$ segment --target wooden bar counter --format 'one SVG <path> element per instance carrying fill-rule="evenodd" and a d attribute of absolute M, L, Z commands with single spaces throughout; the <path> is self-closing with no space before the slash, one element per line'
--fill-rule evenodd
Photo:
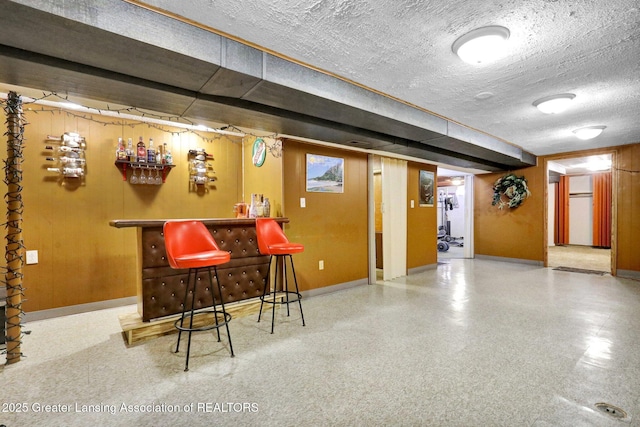
<path fill-rule="evenodd" d="M 164 219 L 153 220 L 112 220 L 109 224 L 115 228 L 137 227 L 137 286 L 138 312 L 144 322 L 181 313 L 188 270 L 174 270 L 169 266 L 164 243 L 163 230 Z M 258 297 L 262 295 L 266 281 L 269 257 L 260 255 L 256 238 L 255 219 L 197 219 L 204 223 L 213 235 L 221 250 L 227 251 L 232 255 L 229 263 L 218 266 L 218 274 L 225 304 Z M 208 285 L 199 287 L 196 297 L 196 308 L 211 306 L 211 299 L 208 272 L 204 270 L 198 273 L 198 278 Z M 273 218 L 281 224 L 288 222 L 288 218 Z M 217 287 L 213 286 L 218 302 Z"/>

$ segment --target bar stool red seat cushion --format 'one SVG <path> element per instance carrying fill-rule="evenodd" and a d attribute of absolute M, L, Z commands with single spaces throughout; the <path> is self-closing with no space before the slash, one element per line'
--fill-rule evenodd
<path fill-rule="evenodd" d="M 256 218 L 256 231 L 259 250 L 262 255 L 286 255 L 304 252 L 304 247 L 302 244 L 289 242 L 289 241 L 279 224 L 275 220 L 268 218 Z"/>
<path fill-rule="evenodd" d="M 220 250 L 216 242 L 211 234 L 204 224 L 200 221 L 192 220 L 186 221 L 167 221 L 164 225 L 163 231 L 165 240 L 165 246 L 169 264 L 172 268 L 177 269 L 200 268 L 223 264 L 230 261 L 230 254 L 226 251 Z"/>

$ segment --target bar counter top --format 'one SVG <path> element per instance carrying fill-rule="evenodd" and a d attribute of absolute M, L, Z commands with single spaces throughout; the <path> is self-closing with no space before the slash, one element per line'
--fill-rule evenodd
<path fill-rule="evenodd" d="M 147 227 L 162 226 L 166 221 L 175 220 L 195 220 L 200 221 L 207 225 L 255 225 L 255 218 L 178 218 L 176 219 L 118 219 L 109 221 L 109 225 L 116 228 L 135 227 Z M 281 223 L 287 223 L 289 222 L 288 218 L 279 217 L 281 218 L 272 218 Z"/>

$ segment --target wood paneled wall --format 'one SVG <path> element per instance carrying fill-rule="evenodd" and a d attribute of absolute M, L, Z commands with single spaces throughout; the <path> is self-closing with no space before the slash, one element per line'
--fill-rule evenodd
<path fill-rule="evenodd" d="M 253 166 L 252 157 L 253 144 L 256 137 L 247 136 L 244 140 L 244 183 L 243 188 L 244 200 L 248 205 L 251 201 L 251 193 L 263 194 L 264 197 L 268 198 L 271 206 L 271 217 L 279 217 L 283 216 L 282 173 L 282 152 L 274 151 L 274 154 L 268 151 L 267 156 L 263 165 L 259 167 Z M 273 147 L 275 143 L 274 138 L 262 138 L 269 147 Z"/>
<path fill-rule="evenodd" d="M 501 210 L 496 206 L 492 206 L 493 186 L 496 180 L 506 174 L 506 172 L 477 175 L 474 179 L 474 232 L 475 254 L 534 261 L 542 263 L 544 259 L 544 222 L 546 206 L 544 192 L 545 172 L 541 164 L 537 166 L 516 170 L 512 173 L 526 178 L 531 194 L 523 204 L 513 209 L 505 208 Z"/>
<path fill-rule="evenodd" d="M 430 171 L 434 173 L 434 197 L 437 201 L 437 189 L 435 185 L 437 181 L 437 167 L 432 165 L 408 162 L 407 201 L 407 226 L 408 230 L 407 241 L 407 267 L 408 269 L 437 264 L 437 203 L 432 207 L 419 207 L 419 174 L 420 170 Z M 411 200 L 414 200 L 414 208 L 411 208 Z"/>
<path fill-rule="evenodd" d="M 25 312 L 133 296 L 136 282 L 136 230 L 111 228 L 107 223 L 113 219 L 193 218 L 233 217 L 233 204 L 242 198 L 242 147 L 240 137 L 222 137 L 208 143 L 193 133 L 172 134 L 146 124 L 99 116 L 89 116 L 91 121 L 62 112 L 27 112 L 25 159 L 23 179 L 24 221 L 24 242 L 27 250 L 38 250 L 39 263 L 24 267 L 26 295 Z M 172 169 L 163 186 L 133 185 L 123 181 L 121 172 L 114 164 L 118 136 L 136 141 L 142 135 L 146 144 L 151 137 L 155 144 L 166 142 L 171 149 L 176 167 Z M 59 136 L 65 132 L 78 132 L 87 139 L 87 173 L 83 185 L 75 185 L 69 180 L 63 180 L 45 169 L 54 165 L 44 159 L 51 153 L 45 149 L 47 135 Z M 213 164 L 217 181 L 195 192 L 191 187 L 188 178 L 187 151 L 201 146 L 214 156 Z M 216 138 L 217 134 L 201 133 L 206 138 Z M 103 124 L 122 121 L 123 125 Z M 175 127 L 174 132 L 184 131 Z"/>
<path fill-rule="evenodd" d="M 615 186 L 617 181 L 617 251 L 616 249 L 617 269 L 640 272 L 640 257 L 638 247 L 640 240 L 640 143 L 618 147 L 616 155 L 617 167 L 613 181 Z"/>
<path fill-rule="evenodd" d="M 303 143 L 292 140 L 285 140 L 283 160 L 284 182 L 284 213 L 291 221 L 284 227 L 289 240 L 305 244 L 305 252 L 294 256 L 297 276 L 301 290 L 314 289 L 368 278 L 367 193 L 367 154 Z M 306 153 L 344 158 L 344 194 L 306 192 Z M 306 208 L 300 208 L 300 198 L 305 198 Z M 324 260 L 324 270 L 319 270 L 319 260 Z"/>

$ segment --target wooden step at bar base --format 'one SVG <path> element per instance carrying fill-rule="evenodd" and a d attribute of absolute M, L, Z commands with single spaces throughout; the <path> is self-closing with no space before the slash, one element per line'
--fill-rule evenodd
<path fill-rule="evenodd" d="M 125 340 L 128 345 L 132 345 L 165 335 L 177 332 L 174 323 L 181 316 L 172 316 L 148 322 L 143 322 L 141 315 L 136 312 L 119 315 L 119 319 Z M 250 301 L 240 302 L 233 304 L 225 304 L 225 310 L 235 318 L 258 314 L 260 307 L 260 299 Z M 194 315 L 194 326 L 205 324 L 212 321 L 212 314 L 203 313 Z M 263 308 L 263 314 L 271 309 L 270 304 L 266 304 Z"/>

